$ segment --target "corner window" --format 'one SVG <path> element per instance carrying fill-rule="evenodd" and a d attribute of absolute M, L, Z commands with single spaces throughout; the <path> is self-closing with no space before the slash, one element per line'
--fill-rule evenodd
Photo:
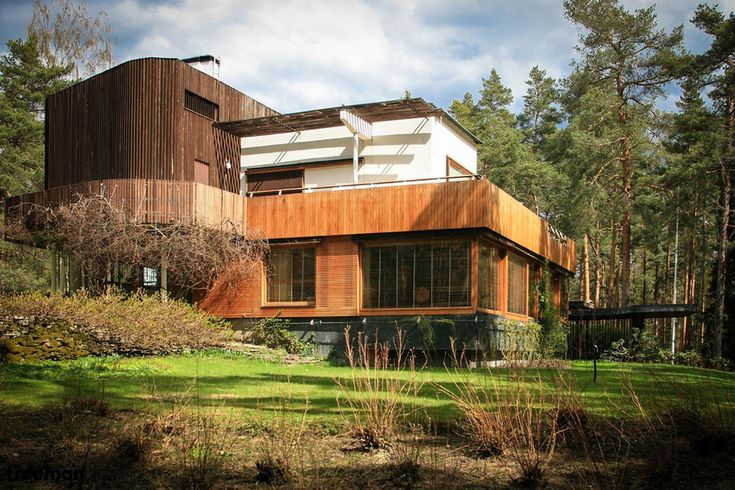
<path fill-rule="evenodd" d="M 528 314 L 528 262 L 516 254 L 509 253 L 508 256 L 508 312 L 524 315 Z"/>
<path fill-rule="evenodd" d="M 269 259 L 267 275 L 267 302 L 315 302 L 315 247 L 307 248 L 275 248 L 271 250 Z"/>
<path fill-rule="evenodd" d="M 470 305 L 470 242 L 440 242 L 435 243 L 364 247 L 362 256 L 363 268 L 363 307 L 370 308 L 462 307 Z"/>

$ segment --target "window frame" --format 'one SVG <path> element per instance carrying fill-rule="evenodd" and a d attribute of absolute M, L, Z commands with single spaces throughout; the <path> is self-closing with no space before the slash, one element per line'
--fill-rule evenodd
<path fill-rule="evenodd" d="M 318 261 L 317 244 L 302 244 L 285 244 L 271 245 L 271 252 L 275 250 L 305 250 L 309 249 L 313 250 L 313 258 L 314 262 L 313 271 L 313 283 L 314 295 L 313 299 L 307 300 L 297 300 L 293 301 L 273 300 L 269 300 L 270 280 L 271 274 L 269 273 L 270 261 L 270 252 L 265 259 L 262 273 L 262 296 L 261 307 L 315 307 L 317 301 Z M 293 282 L 293 277 L 289 280 Z"/>
<path fill-rule="evenodd" d="M 446 177 L 452 177 L 451 172 L 452 169 L 459 173 L 459 176 L 471 176 L 475 174 L 467 168 L 456 160 L 451 157 L 447 155 L 446 158 Z"/>
<path fill-rule="evenodd" d="M 521 255 L 512 251 L 508 251 L 505 258 L 506 264 L 506 282 L 505 287 L 506 293 L 505 310 L 508 315 L 516 315 L 524 317 L 529 317 L 530 272 L 529 261 Z M 523 298 L 524 307 L 524 311 L 520 312 L 511 310 L 511 274 L 510 269 L 513 256 L 523 263 L 524 274 L 524 281 L 522 294 L 519 296 Z"/>
<path fill-rule="evenodd" d="M 360 314 L 385 314 L 390 312 L 399 313 L 414 313 L 418 311 L 425 311 L 435 313 L 445 312 L 461 313 L 474 311 L 474 290 L 475 280 L 473 243 L 474 239 L 470 237 L 464 238 L 432 239 L 419 239 L 373 240 L 361 242 L 358 248 L 358 267 L 359 271 L 358 282 L 358 305 Z M 443 244 L 449 246 L 456 244 L 467 244 L 467 281 L 468 285 L 467 294 L 467 304 L 460 306 L 441 305 L 437 306 L 389 306 L 385 307 L 373 306 L 365 306 L 365 274 L 370 273 L 364 269 L 365 251 L 370 248 L 430 245 Z M 415 276 L 413 282 L 413 296 L 415 299 Z M 429 296 L 433 299 L 434 291 L 430 291 Z M 451 304 L 451 295 L 447 302 Z"/>

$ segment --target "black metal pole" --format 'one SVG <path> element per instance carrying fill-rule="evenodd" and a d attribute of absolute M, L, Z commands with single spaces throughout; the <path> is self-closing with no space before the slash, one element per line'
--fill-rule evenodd
<path fill-rule="evenodd" d="M 592 346 L 594 350 L 593 357 L 593 383 L 596 383 L 597 377 L 597 363 L 598 351 L 598 347 L 596 344 Z"/>

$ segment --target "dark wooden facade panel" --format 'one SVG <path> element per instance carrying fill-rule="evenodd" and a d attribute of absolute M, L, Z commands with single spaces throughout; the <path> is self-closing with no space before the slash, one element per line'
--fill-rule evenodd
<path fill-rule="evenodd" d="M 188 90 L 218 105 L 220 121 L 235 120 L 276 114 L 272 110 L 223 83 L 175 59 L 146 58 L 127 62 L 50 96 L 47 100 L 47 114 L 46 189 L 104 179 L 152 179 L 170 181 L 194 181 L 194 160 L 210 163 L 209 181 L 212 186 L 232 192 L 239 192 L 239 167 L 240 147 L 238 138 L 211 126 L 215 121 L 184 108 L 184 93 Z M 224 164 L 229 160 L 232 167 L 228 170 Z"/>

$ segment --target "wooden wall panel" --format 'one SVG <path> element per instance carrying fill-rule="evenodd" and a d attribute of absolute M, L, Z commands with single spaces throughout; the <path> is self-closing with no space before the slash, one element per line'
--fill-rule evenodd
<path fill-rule="evenodd" d="M 357 316 L 358 292 L 358 245 L 348 237 L 327 237 L 317 246 L 316 263 L 316 304 L 312 306 L 287 307 L 281 306 L 262 307 L 263 300 L 264 274 L 262 270 L 235 287 L 227 287 L 224 278 L 216 284 L 199 303 L 200 307 L 213 314 L 227 318 L 282 316 L 296 318 L 302 317 Z"/>
<path fill-rule="evenodd" d="M 253 197 L 248 199 L 247 220 L 249 226 L 259 228 L 270 239 L 438 230 L 473 228 L 491 230 L 531 252 L 545 258 L 573 273 L 576 266 L 574 241 L 569 240 L 564 244 L 552 237 L 544 220 L 489 181 L 483 179 L 455 182 L 393 186 L 381 186 L 335 191 L 309 192 L 276 196 Z"/>
<path fill-rule="evenodd" d="M 199 159 L 210 163 L 210 185 L 232 192 L 239 193 L 239 139 L 212 127 L 212 120 L 184 109 L 184 91 L 189 90 L 217 104 L 221 121 L 276 114 L 272 110 L 221 82 L 175 59 L 146 58 L 130 61 L 85 80 L 47 98 L 46 189 L 105 179 L 150 179 L 172 181 L 193 181 L 194 160 Z M 226 170 L 224 163 L 229 159 L 233 169 Z"/>
<path fill-rule="evenodd" d="M 73 201 L 79 195 L 101 195 L 107 198 L 115 208 L 123 210 L 129 218 L 138 221 L 152 223 L 169 223 L 173 221 L 194 222 L 210 226 L 217 226 L 226 221 L 232 222 L 240 231 L 244 230 L 247 200 L 240 195 L 209 186 L 190 182 L 174 182 L 162 180 L 107 179 L 59 187 L 25 195 L 12 197 L 6 200 L 6 218 L 10 221 L 26 216 L 33 220 L 33 206 L 54 207 L 60 203 Z"/>

